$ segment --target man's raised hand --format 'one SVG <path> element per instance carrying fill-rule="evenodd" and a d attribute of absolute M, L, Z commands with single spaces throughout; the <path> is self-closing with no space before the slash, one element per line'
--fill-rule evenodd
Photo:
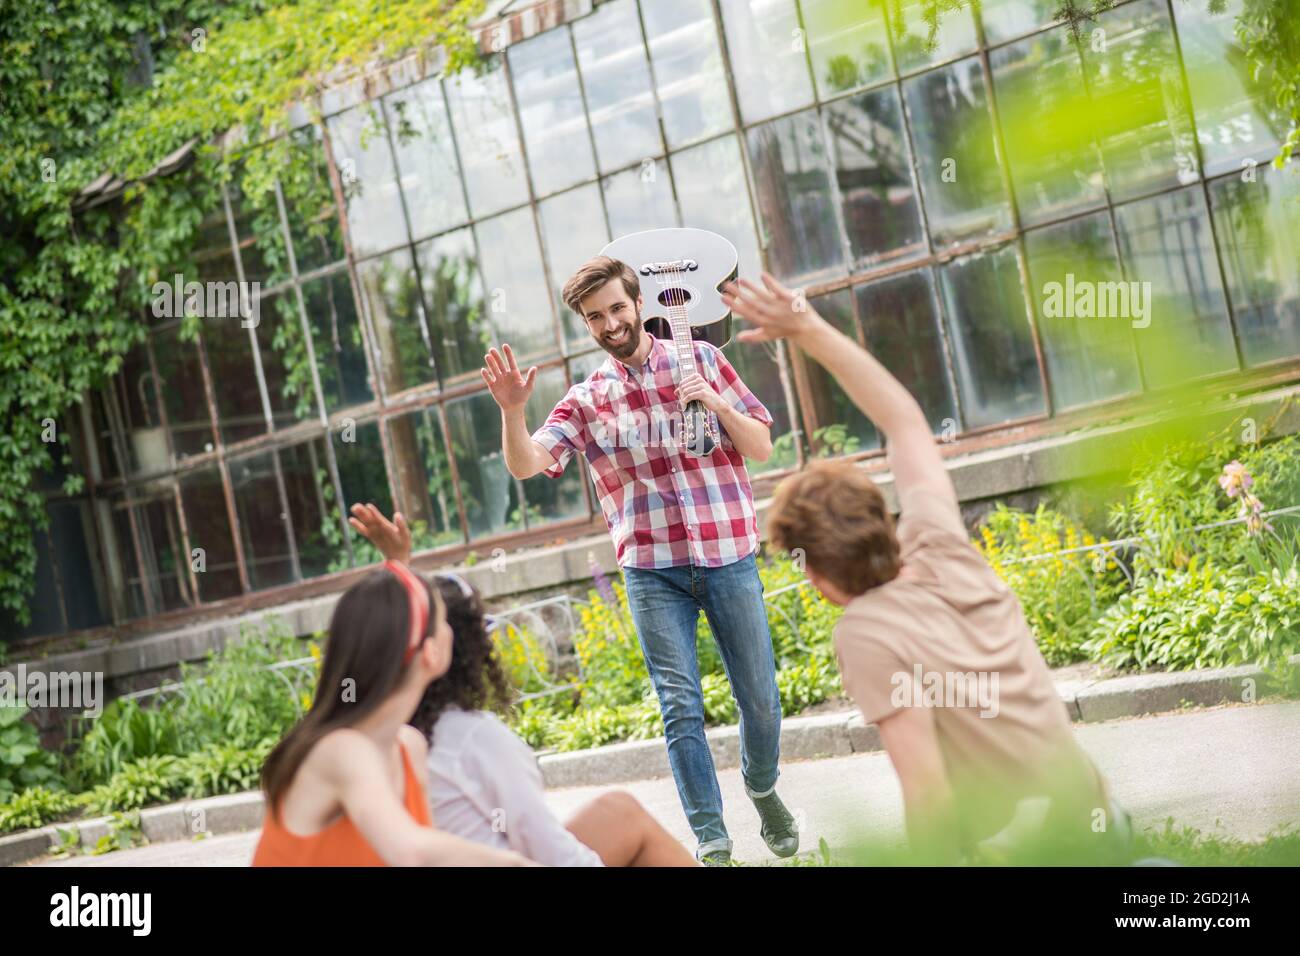
<path fill-rule="evenodd" d="M 411 533 L 401 513 L 397 512 L 391 522 L 372 504 L 353 504 L 349 524 L 360 534 L 368 540 L 383 554 L 386 559 L 409 563 L 412 545 Z"/>
<path fill-rule="evenodd" d="M 767 272 L 762 272 L 762 285 L 743 278 L 725 285 L 722 292 L 723 301 L 732 312 L 755 327 L 738 332 L 737 340 L 747 342 L 760 342 L 786 338 L 795 338 L 815 330 L 823 321 L 802 295 L 786 288 Z"/>
<path fill-rule="evenodd" d="M 537 366 L 530 367 L 526 376 L 521 374 L 509 344 L 503 344 L 504 357 L 493 347 L 485 357 L 486 367 L 480 370 L 483 377 L 494 399 L 503 411 L 509 411 L 521 408 L 525 405 L 533 390 L 537 372 Z"/>

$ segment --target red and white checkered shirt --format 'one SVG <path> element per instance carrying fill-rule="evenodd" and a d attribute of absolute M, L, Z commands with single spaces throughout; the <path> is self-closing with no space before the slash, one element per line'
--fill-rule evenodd
<path fill-rule="evenodd" d="M 683 411 L 677 398 L 676 356 L 673 349 L 651 335 L 652 347 L 642 368 L 634 371 L 611 356 L 583 382 L 574 384 L 532 437 L 550 452 L 556 463 L 542 473 L 556 479 L 575 452 L 587 459 L 620 567 L 659 568 L 691 564 L 712 568 L 731 564 L 753 553 L 758 547 L 757 519 L 747 469 L 724 428 L 718 428 L 722 443 L 707 457 L 697 458 L 677 444 Z M 771 426 L 773 417 L 751 392 L 719 349 L 697 340 L 694 344 L 697 371 L 739 412 Z"/>

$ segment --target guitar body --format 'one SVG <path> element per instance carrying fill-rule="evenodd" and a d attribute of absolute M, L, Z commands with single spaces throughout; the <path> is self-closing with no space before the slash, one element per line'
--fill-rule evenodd
<path fill-rule="evenodd" d="M 640 278 L 643 301 L 642 318 L 645 329 L 657 338 L 674 341 L 679 377 L 696 372 L 693 341 L 701 340 L 720 348 L 731 340 L 732 315 L 720 296 L 721 287 L 737 277 L 738 256 L 734 244 L 716 233 L 696 228 L 666 228 L 630 234 L 608 244 L 600 253 L 630 265 Z M 720 442 L 716 419 L 697 400 L 686 407 L 680 442 L 692 454 L 702 458 L 711 455 Z"/>

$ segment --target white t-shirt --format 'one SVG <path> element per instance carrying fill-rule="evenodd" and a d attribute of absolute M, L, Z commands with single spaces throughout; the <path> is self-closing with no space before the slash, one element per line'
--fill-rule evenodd
<path fill-rule="evenodd" d="M 545 803 L 543 779 L 533 751 L 494 714 L 483 711 L 467 711 L 449 707 L 436 721 L 428 758 L 428 799 L 435 826 L 441 831 L 496 848 L 513 850 L 540 864 L 554 866 L 603 866 L 600 856 L 565 829 Z"/>

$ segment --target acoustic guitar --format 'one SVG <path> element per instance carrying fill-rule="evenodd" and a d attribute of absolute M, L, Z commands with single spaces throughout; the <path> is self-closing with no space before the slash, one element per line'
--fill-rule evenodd
<path fill-rule="evenodd" d="M 712 231 L 694 228 L 665 228 L 629 234 L 606 245 L 600 254 L 623 261 L 642 278 L 644 306 L 641 314 L 645 329 L 657 338 L 673 342 L 678 382 L 697 371 L 693 342 L 699 339 L 720 348 L 732 339 L 732 314 L 721 298 L 721 288 L 737 276 L 738 256 L 734 244 Z M 707 457 L 721 444 L 717 420 L 698 400 L 687 404 L 678 443 L 695 457 Z"/>

